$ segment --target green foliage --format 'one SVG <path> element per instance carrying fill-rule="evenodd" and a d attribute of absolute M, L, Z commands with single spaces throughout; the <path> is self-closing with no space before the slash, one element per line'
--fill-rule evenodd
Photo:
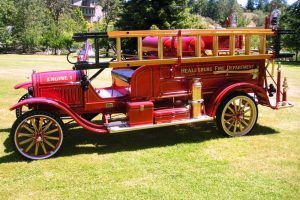
<path fill-rule="evenodd" d="M 14 5 L 13 0 L 1 0 L 0 3 L 0 27 L 2 27 L 6 26 L 11 25 L 14 19 L 15 13 L 16 13 L 16 9 Z"/>
<path fill-rule="evenodd" d="M 293 50 L 298 54 L 299 49 L 300 51 L 300 0 L 298 0 L 288 8 L 287 9 L 285 13 L 282 17 L 281 20 L 281 24 L 282 28 L 286 29 L 290 29 L 295 31 L 295 34 L 291 35 L 287 35 L 283 40 L 284 47 L 287 49 Z"/>
<path fill-rule="evenodd" d="M 264 8 L 263 0 L 258 0 L 258 2 L 256 8 L 258 10 L 263 10 Z"/>
<path fill-rule="evenodd" d="M 120 8 L 121 4 L 120 0 L 101 0 L 100 3 L 101 8 L 102 6 L 102 11 L 104 15 L 104 21 L 105 29 L 103 30 L 107 31 L 108 28 L 110 23 L 114 22 L 119 15 L 120 13 Z"/>
<path fill-rule="evenodd" d="M 16 14 L 16 9 L 14 5 L 12 0 L 1 0 L 0 3 L 0 46 L 3 46 L 5 51 L 13 42 L 13 38 L 11 33 L 11 29 L 14 27 L 10 26 L 13 24 L 13 20 Z"/>
<path fill-rule="evenodd" d="M 191 13 L 200 15 L 204 15 L 205 14 L 205 10 L 208 3 L 208 1 L 206 0 L 189 0 L 187 4 L 190 9 L 191 9 Z"/>
<path fill-rule="evenodd" d="M 261 10 L 255 10 L 254 13 L 255 14 L 252 20 L 253 20 L 257 27 L 261 27 L 264 26 L 265 20 L 265 18 L 266 14 Z"/>
<path fill-rule="evenodd" d="M 252 11 L 254 10 L 254 0 L 248 0 L 247 2 L 246 9 Z"/>
<path fill-rule="evenodd" d="M 167 0 L 169 1 L 161 0 L 154 1 L 148 0 L 133 0 L 129 1 L 123 1 L 123 11 L 120 16 L 120 18 L 117 22 L 117 27 L 121 30 L 145 30 L 149 29 L 152 25 L 156 25 L 160 29 L 167 29 L 184 28 L 188 27 L 187 22 L 189 15 L 188 11 L 186 7 L 186 0 Z"/>
<path fill-rule="evenodd" d="M 46 8 L 44 2 L 41 0 L 33 0 L 29 1 L 25 0 L 20 0 L 15 3 L 17 10 L 16 18 L 14 21 L 14 25 L 13 32 L 15 39 L 16 44 L 22 48 L 24 52 L 28 52 L 34 51 L 36 47 L 39 47 L 44 31 L 49 23 L 48 21 L 49 13 L 44 11 Z"/>
<path fill-rule="evenodd" d="M 47 48 L 54 49 L 54 50 L 67 48 L 71 42 L 71 38 L 74 32 L 81 32 L 87 30 L 87 24 L 80 9 L 72 9 L 68 0 L 20 0 L 16 1 L 10 0 L 0 0 L 0 48 L 6 50 L 9 46 L 13 46 L 15 50 L 21 49 L 24 52 L 34 52 L 38 50 L 44 50 Z M 6 31 L 11 30 L 13 31 Z"/>

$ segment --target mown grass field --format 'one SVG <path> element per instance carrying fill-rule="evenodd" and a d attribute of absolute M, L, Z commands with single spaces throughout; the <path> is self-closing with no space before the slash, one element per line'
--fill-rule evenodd
<path fill-rule="evenodd" d="M 248 136 L 236 138 L 228 138 L 219 134 L 214 123 L 202 123 L 191 126 L 180 126 L 108 135 L 95 135 L 81 128 L 72 128 L 67 132 L 68 136 L 64 141 L 63 147 L 57 156 L 50 159 L 38 161 L 25 161 L 15 151 L 13 146 L 8 139 L 10 128 L 15 118 L 14 112 L 10 112 L 8 108 L 25 92 L 13 90 L 13 85 L 27 80 L 33 68 L 39 71 L 71 68 L 63 56 L 0 55 L 0 199 L 171 199 L 300 199 L 300 66 L 295 64 L 283 66 L 283 74 L 289 78 L 289 100 L 295 104 L 294 108 L 275 111 L 260 106 L 258 124 L 254 131 Z M 98 85 L 108 85 L 110 80 L 109 71 L 105 71 L 103 76 L 96 81 Z"/>

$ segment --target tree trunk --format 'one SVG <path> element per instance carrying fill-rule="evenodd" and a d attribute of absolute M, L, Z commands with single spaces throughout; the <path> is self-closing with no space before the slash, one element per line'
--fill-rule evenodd
<path fill-rule="evenodd" d="M 296 49 L 296 63 L 298 60 L 298 49 Z"/>

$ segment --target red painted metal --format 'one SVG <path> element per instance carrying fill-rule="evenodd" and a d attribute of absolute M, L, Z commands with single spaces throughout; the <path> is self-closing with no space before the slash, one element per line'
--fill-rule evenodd
<path fill-rule="evenodd" d="M 186 108 L 168 108 L 170 109 L 166 109 L 156 110 L 154 113 L 154 121 L 156 124 L 163 123 L 167 123 L 178 120 L 189 119 L 190 117 L 190 109 Z"/>
<path fill-rule="evenodd" d="M 252 93 L 256 94 L 259 103 L 263 105 L 268 106 L 275 109 L 275 107 L 271 106 L 267 95 L 265 91 L 262 87 L 250 83 L 240 82 L 241 83 L 236 83 L 228 84 L 222 87 L 216 92 L 214 94 L 207 106 L 207 114 L 210 116 L 215 116 L 218 108 L 223 99 L 231 93 L 236 91 L 248 93 Z"/>
<path fill-rule="evenodd" d="M 153 124 L 153 109 L 154 107 L 153 102 L 149 101 L 144 101 L 146 102 L 128 102 L 127 105 L 127 112 L 128 124 L 131 126 L 141 125 L 148 124 Z"/>
<path fill-rule="evenodd" d="M 88 130 L 97 133 L 107 133 L 107 130 L 105 126 L 101 125 L 97 125 L 88 121 L 84 119 L 79 115 L 75 112 L 74 112 L 70 106 L 62 102 L 61 102 L 54 100 L 43 98 L 31 98 L 20 102 L 11 107 L 10 110 L 13 110 L 19 107 L 26 105 L 35 105 L 33 106 L 42 105 L 50 106 L 51 108 L 55 108 L 60 111 L 62 111 L 66 114 L 73 118 L 79 125 Z"/>
<path fill-rule="evenodd" d="M 277 105 L 280 101 L 281 91 L 281 69 L 279 65 L 277 73 L 277 83 L 276 98 L 276 103 Z"/>
<path fill-rule="evenodd" d="M 31 82 L 26 82 L 18 84 L 14 86 L 14 89 L 18 89 L 22 88 L 28 90 L 28 88 L 32 86 L 32 82 L 30 81 Z"/>

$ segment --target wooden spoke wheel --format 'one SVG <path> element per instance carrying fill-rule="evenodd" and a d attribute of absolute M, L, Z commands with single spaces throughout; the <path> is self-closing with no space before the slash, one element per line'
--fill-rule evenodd
<path fill-rule="evenodd" d="M 21 107 L 16 108 L 15 113 L 16 113 L 16 117 L 19 118 L 21 115 L 30 110 L 29 108 L 25 106 L 21 106 Z M 27 93 L 25 94 L 20 98 L 18 102 L 20 102 L 27 99 L 28 97 L 29 99 L 29 94 Z"/>
<path fill-rule="evenodd" d="M 14 143 L 19 153 L 27 158 L 34 160 L 43 159 L 53 156 L 60 148 L 62 144 L 63 138 L 63 124 L 60 118 L 50 113 L 42 111 L 37 111 L 33 110 L 26 113 L 17 119 L 14 124 L 11 132 L 14 136 Z"/>
<path fill-rule="evenodd" d="M 247 134 L 252 131 L 256 123 L 258 115 L 258 111 L 257 106 L 255 102 L 252 97 L 246 94 L 234 94 L 225 99 L 220 106 L 217 112 L 216 121 L 217 119 L 217 125 L 220 131 L 230 136 L 236 137 L 237 136 L 242 136 Z"/>

